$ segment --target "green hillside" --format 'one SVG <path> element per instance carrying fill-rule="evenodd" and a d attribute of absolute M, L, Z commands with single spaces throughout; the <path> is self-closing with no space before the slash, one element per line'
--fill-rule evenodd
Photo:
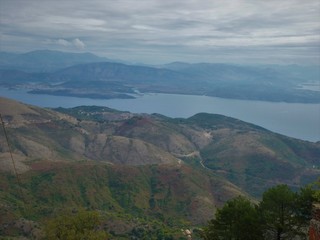
<path fill-rule="evenodd" d="M 308 183 L 314 182 L 320 175 L 319 165 L 320 143 L 313 143 L 294 139 L 270 132 L 260 127 L 220 115 L 201 113 L 187 119 L 174 119 L 159 115 L 134 114 L 127 112 L 121 112 L 103 107 L 79 107 L 71 109 L 43 109 L 0 97 L 0 111 L 21 183 L 19 188 L 18 180 L 14 173 L 8 146 L 2 128 L 0 136 L 0 200 L 1 208 L 0 235 L 11 236 L 39 232 L 49 219 L 81 209 L 96 210 L 103 216 L 103 228 L 115 239 L 128 239 L 129 234 L 138 234 L 136 229 L 152 236 L 164 235 L 178 239 L 182 229 L 204 225 L 225 202 L 239 195 L 245 195 L 253 200 L 260 199 L 262 194 L 267 188 L 280 184 L 287 184 L 294 190 Z M 32 229 L 26 223 L 32 223 Z"/>
<path fill-rule="evenodd" d="M 186 165 L 157 165 L 133 166 L 114 166 L 107 164 L 99 164 L 91 162 L 54 162 L 38 161 L 29 164 L 31 170 L 20 175 L 22 196 L 19 192 L 19 186 L 15 177 L 8 173 L 3 173 L 0 178 L 0 195 L 1 209 L 0 234 L 6 234 L 17 231 L 13 226 L 6 228 L 22 217 L 29 220 L 42 223 L 54 216 L 77 209 L 98 210 L 106 215 L 117 219 L 120 224 L 124 225 L 127 218 L 140 219 L 134 226 L 145 221 L 159 221 L 172 230 L 204 224 L 206 220 L 212 218 L 216 207 L 221 206 L 223 202 L 242 193 L 240 189 L 224 180 L 196 170 Z M 109 222 L 107 231 L 120 231 Z M 128 229 L 126 234 L 132 230 Z"/>

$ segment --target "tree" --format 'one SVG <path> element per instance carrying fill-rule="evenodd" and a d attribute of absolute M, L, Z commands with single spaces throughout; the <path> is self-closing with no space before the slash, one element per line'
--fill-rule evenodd
<path fill-rule="evenodd" d="M 318 179 L 314 184 L 313 182 L 312 186 L 314 190 L 314 192 L 313 197 L 314 197 L 316 202 L 320 202 L 320 178 L 318 178 Z"/>
<path fill-rule="evenodd" d="M 262 232 L 260 226 L 259 215 L 257 210 L 257 206 L 253 205 L 249 200 L 240 196 L 229 201 L 220 209 L 218 209 L 215 215 L 215 219 L 209 221 L 208 227 L 205 227 L 203 232 L 202 237 L 207 240 L 256 240 L 263 239 Z"/>
<path fill-rule="evenodd" d="M 208 225 L 204 228 L 202 235 L 203 239 L 209 240 L 222 240 L 226 239 L 231 240 L 253 239 L 257 240 L 259 239 L 276 240 L 295 239 L 296 236 L 300 239 L 307 239 L 307 232 L 311 217 L 312 209 L 312 204 L 320 200 L 318 197 L 320 192 L 318 187 L 314 184 L 302 188 L 296 193 L 290 190 L 287 185 L 278 185 L 264 192 L 262 200 L 258 206 L 251 204 L 250 201 L 242 197 L 238 197 L 227 202 L 222 209 L 218 209 L 214 219 L 210 221 Z"/>
<path fill-rule="evenodd" d="M 45 229 L 47 240 L 56 240 L 60 239 L 67 240 L 103 240 L 108 239 L 106 233 L 98 228 L 100 224 L 100 218 L 98 213 L 93 211 L 80 211 L 74 215 L 63 215 L 53 219 L 53 220 L 49 221 Z"/>
<path fill-rule="evenodd" d="M 278 185 L 268 190 L 263 194 L 263 198 L 260 204 L 260 209 L 263 220 L 263 228 L 267 239 L 274 239 L 279 240 L 286 239 L 290 239 L 298 234 L 297 230 L 296 223 L 295 201 L 296 197 L 295 193 L 291 191 L 287 185 Z"/>
<path fill-rule="evenodd" d="M 297 222 L 298 223 L 305 227 L 305 226 L 309 225 L 309 221 L 311 220 L 312 216 L 312 207 L 313 203 L 317 201 L 315 194 L 317 192 L 311 187 L 313 186 L 307 186 L 302 188 L 301 188 L 299 193 L 297 193 L 296 198 L 295 207 Z"/>

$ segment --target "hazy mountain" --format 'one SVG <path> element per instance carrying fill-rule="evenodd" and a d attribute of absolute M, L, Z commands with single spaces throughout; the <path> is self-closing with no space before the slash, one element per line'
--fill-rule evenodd
<path fill-rule="evenodd" d="M 282 82 L 294 82 L 294 80 L 298 80 L 302 82 L 307 82 L 318 81 L 320 77 L 320 70 L 319 66 L 315 65 L 304 66 L 295 64 L 289 65 L 278 65 L 274 64 L 256 65 L 243 65 L 233 64 L 211 63 L 196 63 L 175 62 L 167 64 L 155 66 L 158 68 L 162 68 L 191 74 L 208 78 L 223 74 L 227 77 L 229 74 L 230 80 L 252 80 L 255 75 L 255 79 L 259 79 L 259 78 L 272 81 L 277 81 L 282 79 Z M 247 76 L 251 75 L 253 77 L 247 79 Z M 237 73 L 238 77 L 233 74 Z"/>
<path fill-rule="evenodd" d="M 56 51 L 46 50 L 37 50 L 35 51 L 29 52 L 21 54 L 17 54 L 2 52 L 0 52 L 0 69 L 4 69 L 19 70 L 27 72 L 51 72 L 74 65 L 84 63 L 99 62 L 112 61 L 107 58 L 99 57 L 91 53 L 72 53 Z"/>
<path fill-rule="evenodd" d="M 215 64 L 207 63 L 191 64 L 178 62 L 156 67 L 139 66 L 112 62 L 100 62 L 105 60 L 90 54 L 72 54 L 57 52 L 49 52 L 50 57 L 43 59 L 45 54 L 41 51 L 29 53 L 25 56 L 18 55 L 20 59 L 28 59 L 28 61 L 21 60 L 21 66 L 29 69 L 30 64 L 39 67 L 70 66 L 50 73 L 28 73 L 17 70 L 8 70 L 8 65 L 1 65 L 7 68 L 0 70 L 0 86 L 19 88 L 28 88 L 33 93 L 83 97 L 98 98 L 132 98 L 132 93 L 137 90 L 141 92 L 152 92 L 182 94 L 205 95 L 217 97 L 238 99 L 255 100 L 312 103 L 320 103 L 319 84 L 320 71 L 317 67 L 309 66 L 281 66 L 275 65 L 253 66 L 243 66 L 228 64 Z M 84 64 L 72 65 L 82 61 Z M 10 55 L 9 59 L 17 59 Z M 101 61 L 93 63 L 89 61 Z"/>
<path fill-rule="evenodd" d="M 301 98 L 303 94 L 311 96 L 312 95 L 317 95 L 317 91 L 320 91 L 319 78 L 320 80 L 320 66 L 282 65 L 238 65 L 230 64 L 202 63 L 192 64 L 180 62 L 176 62 L 160 66 L 157 67 L 174 70 L 202 80 L 210 84 L 211 86 L 208 90 L 208 95 L 229 95 L 230 97 L 234 94 L 233 98 L 239 98 L 246 93 L 249 99 L 250 97 L 257 98 L 260 93 L 261 98 L 267 98 L 266 93 L 270 94 L 269 99 L 277 99 L 281 101 L 281 97 L 279 93 L 282 92 L 284 97 L 282 100 L 286 101 L 285 98 Z M 309 90 L 314 90 L 314 92 L 303 92 L 301 88 L 305 85 L 313 85 L 314 88 L 309 88 Z M 213 81 L 213 79 L 216 85 L 212 86 Z M 257 96 L 250 96 L 253 94 Z"/>
<path fill-rule="evenodd" d="M 114 81 L 123 82 L 134 85 L 135 84 L 142 84 L 149 83 L 147 84 L 158 83 L 171 83 L 173 84 L 179 81 L 184 81 L 191 80 L 186 74 L 182 74 L 171 70 L 164 69 L 160 69 L 149 67 L 133 65 L 128 65 L 119 63 L 109 62 L 105 62 L 101 63 L 92 63 L 73 66 L 59 71 L 53 74 L 53 79 L 60 81 Z"/>

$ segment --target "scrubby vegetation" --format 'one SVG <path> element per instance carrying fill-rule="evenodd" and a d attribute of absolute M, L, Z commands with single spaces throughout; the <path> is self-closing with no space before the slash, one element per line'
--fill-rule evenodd
<path fill-rule="evenodd" d="M 13 237 L 22 236 L 35 239 L 40 239 L 47 223 L 53 229 L 57 227 L 56 222 L 65 222 L 67 231 L 78 224 L 79 209 L 84 209 L 89 214 L 98 214 L 99 228 L 89 229 L 90 235 L 100 234 L 100 230 L 107 233 L 109 239 L 185 239 L 191 230 L 200 228 L 217 213 L 216 217 L 209 225 L 214 234 L 220 233 L 232 235 L 244 228 L 254 228 L 251 236 L 264 236 L 278 233 L 285 237 L 292 221 L 295 231 L 300 231 L 308 219 L 313 193 L 308 187 L 299 191 L 300 187 L 314 181 L 319 175 L 319 161 L 320 147 L 319 143 L 306 142 L 275 134 L 257 126 L 224 116 L 202 113 L 187 119 L 174 119 L 155 114 L 151 115 L 120 112 L 101 107 L 80 107 L 55 111 L 30 106 L 0 97 L 0 112 L 4 119 L 20 181 L 15 176 L 6 139 L 0 135 L 0 235 Z M 293 212 L 294 217 L 282 220 L 283 226 L 266 225 L 266 221 L 276 223 L 276 212 L 269 211 L 274 209 L 274 195 L 282 196 L 283 192 L 289 205 L 289 211 L 295 208 L 301 210 Z M 219 222 L 227 225 L 230 219 L 238 219 L 251 224 L 243 225 L 240 221 L 228 234 Z M 288 184 L 282 189 L 263 192 L 278 184 Z M 262 199 L 261 204 L 256 204 L 255 199 Z M 236 212 L 239 207 L 242 214 Z M 250 239 L 249 235 L 242 238 Z"/>

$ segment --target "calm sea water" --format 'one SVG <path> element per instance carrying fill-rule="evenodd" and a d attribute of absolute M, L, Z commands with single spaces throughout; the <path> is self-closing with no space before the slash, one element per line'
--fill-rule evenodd
<path fill-rule="evenodd" d="M 214 113 L 221 114 L 232 117 L 258 125 L 278 133 L 305 140 L 314 141 L 320 141 L 320 104 L 279 103 L 256 101 L 227 99 L 203 96 L 164 94 L 146 94 L 138 96 L 136 99 L 117 99 L 107 100 L 83 98 L 42 95 L 29 94 L 24 90 L 9 90 L 0 88 L 0 96 L 6 97 L 18 100 L 22 102 L 42 107 L 73 107 L 83 105 L 89 105 L 106 106 L 115 109 L 129 111 L 135 113 L 159 113 L 171 117 L 189 117 L 200 112 Z"/>

